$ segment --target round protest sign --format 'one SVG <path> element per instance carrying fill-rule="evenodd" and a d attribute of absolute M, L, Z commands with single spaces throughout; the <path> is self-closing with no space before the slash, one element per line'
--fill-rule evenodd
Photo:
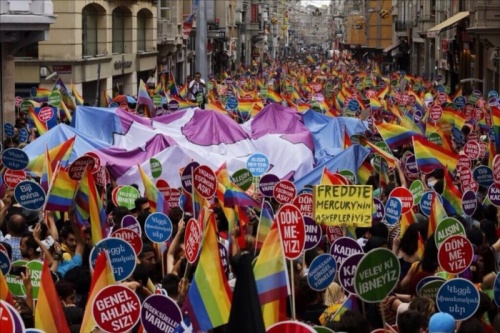
<path fill-rule="evenodd" d="M 442 280 L 434 280 L 429 282 L 428 282 L 422 286 L 418 291 L 417 289 L 417 294 L 421 297 L 428 297 L 434 300 L 435 300 L 440 287 L 446 282 Z"/>
<path fill-rule="evenodd" d="M 122 228 L 130 229 L 131 230 L 135 232 L 140 236 L 142 236 L 142 230 L 140 225 L 136 218 L 132 215 L 127 215 L 123 217 L 121 223 Z"/>
<path fill-rule="evenodd" d="M 437 248 L 439 248 L 444 241 L 450 236 L 459 235 L 466 236 L 465 229 L 462 223 L 455 218 L 447 217 L 438 223 L 434 235 Z"/>
<path fill-rule="evenodd" d="M 110 237 L 98 242 L 91 251 L 89 261 L 90 259 L 90 266 L 94 269 L 98 253 L 103 250 L 107 250 L 109 254 L 110 264 L 113 270 L 115 281 L 122 281 L 129 277 L 133 272 L 136 266 L 136 255 L 134 250 L 129 243 L 122 239 Z"/>
<path fill-rule="evenodd" d="M 53 107 L 44 107 L 40 109 L 37 115 L 38 119 L 43 123 L 47 123 L 54 115 L 54 110 L 51 108 Z"/>
<path fill-rule="evenodd" d="M 331 283 L 335 278 L 337 271 L 336 263 L 332 255 L 328 254 L 321 254 L 314 259 L 311 263 L 308 270 L 307 281 L 312 290 L 320 291 L 325 290 Z"/>
<path fill-rule="evenodd" d="M 171 221 L 169 217 L 165 214 L 160 212 L 156 212 L 149 215 L 146 219 L 144 226 L 145 233 L 149 240 L 155 243 L 160 243 L 168 241 L 172 235 L 173 230 L 173 226 Z"/>
<path fill-rule="evenodd" d="M 46 197 L 45 192 L 41 186 L 33 181 L 29 180 L 21 182 L 17 184 L 14 190 L 14 196 L 18 203 L 24 208 L 30 210 L 36 210 L 40 209 L 44 206 Z"/>
<path fill-rule="evenodd" d="M 442 107 L 438 105 L 433 105 L 430 110 L 429 116 L 433 121 L 437 121 L 442 117 L 443 111 Z"/>
<path fill-rule="evenodd" d="M 471 163 L 471 161 L 468 156 L 463 154 L 459 154 L 458 162 L 457 166 L 457 170 L 459 170 L 459 171 L 465 168 L 470 169 Z"/>
<path fill-rule="evenodd" d="M 398 187 L 394 189 L 391 192 L 389 197 L 393 197 L 398 198 L 401 200 L 402 206 L 402 212 L 400 213 L 404 214 L 408 212 L 413 206 L 414 199 L 413 196 L 412 192 L 408 189 L 404 187 Z"/>
<path fill-rule="evenodd" d="M 487 196 L 491 203 L 492 204 L 497 207 L 500 207 L 500 188 L 499 188 L 494 184 L 489 187 Z"/>
<path fill-rule="evenodd" d="M 48 103 L 53 106 L 60 106 L 62 101 L 62 97 L 60 92 L 56 90 L 51 92 L 48 98 Z"/>
<path fill-rule="evenodd" d="M 381 302 L 396 286 L 399 280 L 400 272 L 400 267 L 399 260 L 393 252 L 387 249 L 381 248 L 370 250 L 360 261 L 356 270 L 354 281 L 355 291 L 359 298 L 368 303 Z"/>
<path fill-rule="evenodd" d="M 493 287 L 493 297 L 494 301 L 498 308 L 499 306 L 500 308 L 500 274 L 497 274 L 495 278 L 494 284 Z"/>
<path fill-rule="evenodd" d="M 345 169 L 338 172 L 338 173 L 344 177 L 350 184 L 355 184 L 357 183 L 357 179 L 355 174 L 350 170 L 347 170 Z"/>
<path fill-rule="evenodd" d="M 478 204 L 476 196 L 476 193 L 470 190 L 463 192 L 462 198 L 462 202 L 461 202 L 464 213 L 466 215 L 470 217 L 473 215 L 476 209 Z"/>
<path fill-rule="evenodd" d="M 177 189 L 173 188 L 171 188 L 170 195 L 169 200 L 168 198 L 169 205 L 171 209 L 175 207 L 179 207 L 179 202 L 181 195 L 181 191 Z"/>
<path fill-rule="evenodd" d="M 249 189 L 252 184 L 253 180 L 253 176 L 249 169 L 240 169 L 235 172 L 231 177 L 232 181 L 239 187 L 243 190 L 245 191 Z"/>
<path fill-rule="evenodd" d="M 186 225 L 185 229 L 184 244 L 184 249 L 186 257 L 189 263 L 193 264 L 197 259 L 201 244 L 202 236 L 202 232 L 198 223 L 195 219 L 190 219 Z"/>
<path fill-rule="evenodd" d="M 295 205 L 302 213 L 304 217 L 311 217 L 313 216 L 312 211 L 312 207 L 313 199 L 312 194 L 308 193 L 302 193 L 304 194 L 297 195 L 293 201 L 293 205 Z"/>
<path fill-rule="evenodd" d="M 22 150 L 18 148 L 10 148 L 3 151 L 1 160 L 3 164 L 7 169 L 16 170 L 23 170 L 28 166 L 29 162 L 29 158 L 27 154 Z"/>
<path fill-rule="evenodd" d="M 303 323 L 301 323 L 297 321 L 283 321 L 276 323 L 267 328 L 266 333 L 316 333 L 316 331 L 311 327 Z"/>
<path fill-rule="evenodd" d="M 497 154 L 494 158 L 492 164 L 492 170 L 494 179 L 494 183 L 498 186 L 500 186 L 500 154 Z"/>
<path fill-rule="evenodd" d="M 156 183 L 156 185 L 157 189 L 161 192 L 165 200 L 169 201 L 171 194 L 171 189 L 169 185 L 166 181 L 162 179 L 158 179 Z"/>
<path fill-rule="evenodd" d="M 274 187 L 273 191 L 273 195 L 277 202 L 281 203 L 282 204 L 287 204 L 292 202 L 295 197 L 297 192 L 295 187 L 293 183 L 287 180 L 280 180 Z"/>
<path fill-rule="evenodd" d="M 410 192 L 412 193 L 414 200 L 413 205 L 416 205 L 420 203 L 421 198 L 425 191 L 424 185 L 423 184 L 421 180 L 415 180 L 411 183 L 410 188 Z"/>
<path fill-rule="evenodd" d="M 402 203 L 400 199 L 395 197 L 392 197 L 387 200 L 385 208 L 385 219 L 387 223 L 391 225 L 395 225 L 399 220 L 402 214 Z"/>
<path fill-rule="evenodd" d="M 226 103 L 226 109 L 229 110 L 233 110 L 237 109 L 238 105 L 238 101 L 236 97 L 230 96 L 232 97 L 227 98 Z"/>
<path fill-rule="evenodd" d="M 479 292 L 471 281 L 460 278 L 454 278 L 444 283 L 439 290 L 436 297 L 436 305 L 440 312 L 445 312 L 451 314 L 455 320 L 465 320 L 471 317 L 475 313 L 479 306 L 480 297 Z"/>
<path fill-rule="evenodd" d="M 32 284 L 32 296 L 34 300 L 38 299 L 39 290 L 40 288 L 41 276 L 43 268 L 43 262 L 37 260 L 33 260 L 26 263 L 26 267 L 29 269 L 31 282 Z M 24 284 L 25 283 L 21 284 L 22 291 L 26 296 L 26 289 Z"/>
<path fill-rule="evenodd" d="M 181 177 L 181 182 L 183 189 L 189 193 L 192 193 L 193 189 L 192 187 L 192 183 L 193 173 L 196 168 L 200 166 L 200 164 L 196 162 L 191 162 L 186 166 L 182 172 Z"/>
<path fill-rule="evenodd" d="M 418 292 L 423 286 L 429 282 L 437 280 L 444 281 L 446 279 L 438 276 L 428 276 L 423 278 L 417 283 L 415 290 L 418 295 Z"/>
<path fill-rule="evenodd" d="M 437 133 L 430 133 L 427 137 L 429 141 L 433 143 L 438 145 L 442 145 L 443 141 L 442 136 Z"/>
<path fill-rule="evenodd" d="M 421 196 L 420 201 L 420 209 L 423 214 L 428 217 L 430 216 L 432 205 L 432 201 L 434 196 L 438 196 L 437 197 L 442 204 L 442 198 L 437 192 L 433 191 L 427 191 Z"/>
<path fill-rule="evenodd" d="M 248 158 L 247 163 L 247 169 L 250 170 L 253 175 L 257 177 L 262 175 L 266 173 L 269 168 L 270 165 L 268 157 L 266 155 L 259 153 L 255 153 Z"/>
<path fill-rule="evenodd" d="M 14 314 L 10 311 L 9 307 L 11 307 L 12 306 L 3 300 L 0 300 L 0 318 L 2 325 L 2 330 L 4 330 L 7 332 L 24 332 L 24 330 L 20 330 L 18 331 L 15 329 L 17 329 L 15 321 L 13 317 Z M 18 311 L 13 311 L 16 312 Z"/>
<path fill-rule="evenodd" d="M 219 255 L 222 267 L 225 274 L 228 274 L 229 272 L 229 258 L 228 251 L 224 245 L 224 244 L 219 241 L 218 243 Z"/>
<path fill-rule="evenodd" d="M 155 159 L 156 158 L 151 158 L 150 161 L 150 167 L 153 178 L 158 178 L 161 176 L 162 172 L 162 166 L 159 160 Z"/>
<path fill-rule="evenodd" d="M 21 182 L 26 180 L 26 173 L 22 170 L 15 170 L 7 169 L 4 174 L 4 183 L 10 188 L 14 188 Z"/>
<path fill-rule="evenodd" d="M 321 240 L 322 236 L 322 229 L 320 225 L 316 224 L 314 220 L 310 217 L 306 216 L 304 216 L 305 228 L 305 244 L 304 249 L 307 250 L 311 249 L 317 246 Z"/>
<path fill-rule="evenodd" d="M 138 233 L 131 229 L 126 228 L 122 228 L 122 229 L 115 230 L 111 235 L 111 237 L 123 239 L 131 245 L 137 257 L 139 255 L 142 250 L 143 244 L 142 240 Z"/>
<path fill-rule="evenodd" d="M 23 282 L 20 276 L 20 271 L 15 267 L 25 267 L 28 261 L 22 260 L 18 260 L 11 263 L 11 268 L 9 274 L 5 276 L 5 279 L 9 290 L 13 296 L 24 297 L 25 295 L 25 290 Z"/>
<path fill-rule="evenodd" d="M 28 130 L 25 128 L 21 128 L 20 130 L 19 128 L 18 135 L 19 143 L 24 143 L 28 142 L 29 134 Z"/>
<path fill-rule="evenodd" d="M 94 179 L 97 186 L 106 187 L 107 184 L 110 183 L 110 178 L 109 173 L 106 167 L 102 166 L 101 166 L 99 170 L 95 173 L 92 175 Z"/>
<path fill-rule="evenodd" d="M 173 332 L 182 321 L 182 314 L 180 309 L 176 302 L 170 298 L 164 295 L 155 294 L 148 297 L 143 302 L 141 310 L 141 322 L 145 331 L 149 333 L 156 333 Z"/>
<path fill-rule="evenodd" d="M 179 102 L 176 100 L 170 100 L 167 105 L 168 109 L 169 110 L 173 112 L 178 110 L 180 106 Z"/>
<path fill-rule="evenodd" d="M 478 142 L 476 141 L 468 141 L 463 148 L 464 153 L 472 160 L 475 160 L 479 158 L 480 156 L 480 146 Z"/>
<path fill-rule="evenodd" d="M 9 274 L 10 269 L 11 265 L 10 260 L 6 252 L 0 251 L 0 270 L 3 274 L 5 276 Z"/>
<path fill-rule="evenodd" d="M 330 253 L 334 258 L 339 268 L 347 258 L 355 254 L 362 253 L 364 252 L 360 244 L 355 240 L 351 238 L 347 237 L 342 237 L 335 240 L 332 244 L 330 248 Z"/>
<path fill-rule="evenodd" d="M 94 165 L 92 170 L 91 171 L 92 175 L 93 174 L 97 172 L 98 172 L 101 166 L 101 162 L 99 157 L 96 153 L 92 152 L 88 152 L 83 155 L 85 156 L 89 156 L 94 159 Z"/>
<path fill-rule="evenodd" d="M 459 170 L 460 176 L 460 181 L 462 190 L 465 191 L 470 189 L 471 191 L 473 188 L 473 187 L 472 183 L 475 182 L 472 176 L 472 172 L 471 172 L 470 168 L 463 168 Z"/>
<path fill-rule="evenodd" d="M 71 179 L 76 180 L 81 180 L 82 176 L 88 166 L 91 170 L 93 170 L 95 162 L 93 158 L 85 155 L 78 158 L 69 166 L 68 170 L 68 174 Z"/>
<path fill-rule="evenodd" d="M 347 257 L 341 265 L 339 265 L 338 273 L 339 275 L 339 282 L 342 287 L 351 294 L 355 294 L 354 284 L 354 280 L 355 272 L 360 260 L 363 258 L 364 254 L 362 253 L 358 253 Z"/>
<path fill-rule="evenodd" d="M 282 242 L 285 257 L 288 259 L 293 260 L 297 259 L 301 255 L 305 245 L 305 221 L 299 209 L 293 205 L 289 204 L 284 204 L 276 214 L 275 219 L 278 225 Z"/>
<path fill-rule="evenodd" d="M 313 326 L 313 330 L 314 329 L 316 333 L 335 333 L 334 331 L 326 327 L 318 326 Z"/>
<path fill-rule="evenodd" d="M 451 274 L 459 274 L 466 270 L 472 262 L 474 253 L 471 242 L 465 237 L 461 235 L 454 235 L 445 239 L 439 247 L 438 254 L 438 258 L 439 264 L 443 270 Z"/>
<path fill-rule="evenodd" d="M 336 242 L 334 241 L 344 236 L 343 233 L 342 228 L 339 226 L 326 226 L 326 238 L 329 244 Z"/>
<path fill-rule="evenodd" d="M 15 136 L 15 128 L 11 123 L 7 122 L 3 124 L 3 129 L 5 136 L 11 138 Z"/>
<path fill-rule="evenodd" d="M 119 206 L 117 202 L 117 198 L 116 200 L 118 190 L 123 186 L 119 185 L 117 186 L 112 190 L 111 197 L 112 201 L 115 206 Z"/>
<path fill-rule="evenodd" d="M 92 305 L 92 314 L 95 322 L 100 329 L 106 332 L 126 332 L 132 329 L 140 319 L 141 307 L 140 299 L 134 291 L 122 285 L 111 285 L 103 288 L 96 296 Z"/>
<path fill-rule="evenodd" d="M 196 168 L 193 172 L 193 185 L 200 195 L 207 199 L 212 198 L 215 194 L 217 187 L 217 179 L 215 173 L 208 166 L 204 165 L 200 165 L 200 166 Z"/>
<path fill-rule="evenodd" d="M 385 215 L 385 208 L 382 201 L 377 198 L 373 198 L 374 211 L 373 216 L 373 221 L 376 222 L 380 222 L 384 219 Z"/>
<path fill-rule="evenodd" d="M 116 193 L 116 198 L 117 206 L 123 206 L 129 209 L 131 209 L 135 208 L 135 200 L 141 196 L 139 191 L 134 187 L 129 185 L 126 185 L 119 188 Z"/>
<path fill-rule="evenodd" d="M 273 174 L 267 174 L 261 177 L 259 184 L 259 189 L 262 194 L 267 197 L 273 197 L 273 191 L 275 186 L 280 180 L 280 178 Z"/>

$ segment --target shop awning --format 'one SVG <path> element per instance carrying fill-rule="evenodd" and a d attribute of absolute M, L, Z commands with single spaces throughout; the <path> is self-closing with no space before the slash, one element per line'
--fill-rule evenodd
<path fill-rule="evenodd" d="M 457 23 L 463 19 L 469 16 L 469 12 L 467 11 L 463 11 L 465 12 L 460 12 L 451 17 L 443 22 L 435 26 L 427 31 L 427 37 L 431 38 L 436 37 L 438 36 L 441 31 Z"/>
<path fill-rule="evenodd" d="M 383 48 L 383 53 L 388 53 L 390 52 L 401 45 L 402 44 L 403 44 L 405 40 L 404 39 L 400 39 L 398 40 L 384 49 Z"/>

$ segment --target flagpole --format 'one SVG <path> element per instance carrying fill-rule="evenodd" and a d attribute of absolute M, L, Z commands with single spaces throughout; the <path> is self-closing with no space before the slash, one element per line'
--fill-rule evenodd
<path fill-rule="evenodd" d="M 291 306 L 292 316 L 292 320 L 296 320 L 295 298 L 294 283 L 294 271 L 293 262 L 292 260 L 288 261 L 290 262 L 291 280 L 291 293 L 292 299 Z"/>

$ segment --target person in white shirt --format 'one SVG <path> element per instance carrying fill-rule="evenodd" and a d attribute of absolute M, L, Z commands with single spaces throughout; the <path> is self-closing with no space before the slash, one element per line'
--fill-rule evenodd
<path fill-rule="evenodd" d="M 200 105 L 200 108 L 203 109 L 205 108 L 206 99 L 205 95 L 206 93 L 206 85 L 205 81 L 201 78 L 201 74 L 200 72 L 196 72 L 194 76 L 194 80 L 190 82 L 188 87 L 190 100 L 193 102 L 197 103 L 196 95 L 201 94 L 199 93 L 203 94 L 203 101 Z"/>

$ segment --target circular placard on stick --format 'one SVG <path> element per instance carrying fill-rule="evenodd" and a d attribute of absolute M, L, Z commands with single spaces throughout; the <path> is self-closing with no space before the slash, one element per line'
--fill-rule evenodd
<path fill-rule="evenodd" d="M 465 237 L 461 235 L 455 235 L 447 238 L 440 246 L 438 252 L 438 259 L 440 267 L 445 271 L 451 274 L 458 274 L 464 272 L 469 267 L 472 262 L 474 253 L 471 242 Z"/>
<path fill-rule="evenodd" d="M 214 196 L 217 189 L 217 179 L 215 174 L 209 167 L 204 165 L 200 165 L 200 166 L 196 168 L 193 172 L 193 184 L 196 190 L 203 197 L 208 199 Z"/>
<path fill-rule="evenodd" d="M 297 192 L 295 187 L 293 183 L 289 181 L 285 180 L 282 180 L 275 185 L 273 191 L 273 195 L 276 200 L 277 201 L 282 204 L 287 204 L 292 202 L 295 197 Z"/>
<path fill-rule="evenodd" d="M 307 280 L 309 285 L 313 290 L 320 291 L 324 290 L 332 283 L 335 278 L 337 271 L 337 266 L 334 259 L 332 255 L 328 254 L 321 254 L 314 259 L 311 263 L 308 271 Z"/>
<path fill-rule="evenodd" d="M 296 206 L 289 204 L 284 204 L 276 214 L 275 219 L 278 225 L 283 246 L 285 257 L 291 260 L 297 259 L 301 255 L 305 245 L 305 222 L 301 212 Z"/>
<path fill-rule="evenodd" d="M 196 260 L 198 256 L 201 244 L 202 236 L 202 232 L 198 223 L 195 219 L 190 219 L 186 225 L 185 231 L 184 242 L 184 249 L 186 257 L 189 263 L 193 264 Z"/>
<path fill-rule="evenodd" d="M 436 297 L 436 304 L 440 312 L 446 312 L 453 316 L 455 320 L 465 320 L 471 317 L 475 313 L 479 306 L 480 297 L 479 296 L 479 292 L 471 281 L 460 278 L 456 278 L 445 282 L 440 288 Z"/>

